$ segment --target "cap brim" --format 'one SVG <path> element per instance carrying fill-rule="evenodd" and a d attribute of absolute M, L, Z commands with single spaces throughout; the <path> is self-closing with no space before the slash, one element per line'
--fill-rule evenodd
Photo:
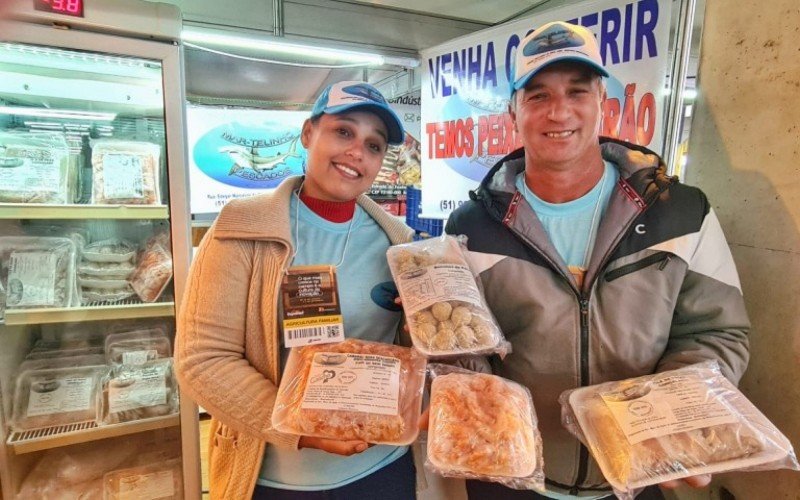
<path fill-rule="evenodd" d="M 531 71 L 516 81 L 513 86 L 512 93 L 526 86 L 529 81 L 539 72 L 548 67 L 561 62 L 574 62 L 587 66 L 604 78 L 611 76 L 604 67 L 591 60 L 584 58 L 572 56 L 564 56 L 552 59 L 545 64 Z"/>
<path fill-rule="evenodd" d="M 370 102 L 358 102 L 349 104 L 343 104 L 335 106 L 331 106 L 323 110 L 323 113 L 330 114 L 338 114 L 347 111 L 352 111 L 356 110 L 372 112 L 378 116 L 384 123 L 387 129 L 387 142 L 392 145 L 402 144 L 405 139 L 405 131 L 402 122 L 395 112 L 387 106 L 383 106 L 379 104 Z"/>

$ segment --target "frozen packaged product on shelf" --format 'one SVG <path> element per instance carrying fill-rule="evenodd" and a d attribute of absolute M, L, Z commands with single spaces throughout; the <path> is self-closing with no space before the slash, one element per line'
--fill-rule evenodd
<path fill-rule="evenodd" d="M 139 257 L 136 269 L 131 279 L 131 285 L 141 300 L 150 303 L 155 302 L 162 294 L 172 277 L 172 257 L 169 245 L 165 245 L 159 237 L 153 237 L 147 243 L 145 248 Z"/>
<path fill-rule="evenodd" d="M 94 242 L 85 246 L 81 255 L 84 261 L 103 263 L 128 263 L 134 260 L 136 251 L 136 247 L 131 243 L 124 240 L 112 239 Z"/>
<path fill-rule="evenodd" d="M 598 463 L 602 472 L 620 498 L 632 499 L 637 489 L 669 480 L 704 474 L 749 470 L 800 469 L 791 443 L 740 391 L 723 376 L 715 360 L 652 375 L 576 389 L 561 394 L 562 417 L 565 427 L 585 443 Z"/>
<path fill-rule="evenodd" d="M 160 329 L 148 329 L 110 334 L 106 337 L 105 346 L 106 359 L 110 364 L 140 365 L 150 361 L 171 357 L 171 342 Z"/>
<path fill-rule="evenodd" d="M 399 291 L 414 347 L 428 357 L 439 357 L 497 353 L 503 356 L 510 351 L 510 345 L 505 339 L 485 301 L 480 285 L 472 273 L 464 256 L 466 237 L 446 236 L 393 246 L 386 251 L 391 272 Z"/>
<path fill-rule="evenodd" d="M 104 492 L 106 500 L 172 500 L 184 500 L 181 461 L 177 459 L 164 462 L 118 470 L 107 473 L 104 477 Z"/>
<path fill-rule="evenodd" d="M 415 350 L 394 345 L 351 339 L 338 343 L 292 348 L 286 365 L 272 413 L 272 424 L 280 432 L 345 440 L 357 439 L 376 444 L 406 445 L 416 440 L 425 376 L 426 359 Z"/>
<path fill-rule="evenodd" d="M 133 296 L 135 292 L 133 290 L 127 283 L 125 286 L 118 288 L 81 288 L 81 297 L 83 305 L 89 305 L 93 303 L 112 302 L 116 302 L 127 299 Z"/>
<path fill-rule="evenodd" d="M 83 260 L 78 264 L 78 275 L 87 278 L 95 278 L 117 280 L 127 280 L 132 274 L 135 269 L 135 266 L 132 261 L 122 262 L 95 262 Z"/>
<path fill-rule="evenodd" d="M 126 288 L 129 284 L 128 280 L 122 279 L 100 278 L 79 274 L 77 279 L 82 288 L 107 289 L 121 289 Z"/>
<path fill-rule="evenodd" d="M 432 379 L 430 398 L 426 468 L 444 476 L 496 482 L 512 488 L 545 491 L 541 437 L 531 396 L 526 387 L 494 375 L 473 372 L 449 365 L 432 364 L 428 366 Z"/>
<path fill-rule="evenodd" d="M 26 356 L 26 360 L 49 359 L 90 355 L 104 354 L 104 348 L 95 346 L 91 347 L 82 347 L 59 349 L 52 350 L 32 351 Z"/>
<path fill-rule="evenodd" d="M 30 370 L 37 370 L 61 368 L 68 368 L 92 366 L 106 366 L 106 360 L 104 354 L 84 354 L 82 355 L 48 358 L 30 359 L 24 360 L 18 367 L 17 372 L 20 373 Z"/>
<path fill-rule="evenodd" d="M 24 371 L 17 377 L 15 391 L 12 426 L 16 431 L 44 428 L 86 422 L 97 422 L 97 405 L 100 380 L 106 371 L 106 367 L 90 366 L 86 367 Z"/>
<path fill-rule="evenodd" d="M 65 204 L 74 201 L 77 170 L 75 163 L 70 160 L 69 149 L 63 134 L 51 132 L 0 131 L 0 202 L 55 204 Z"/>
<path fill-rule="evenodd" d="M 0 238 L 0 274 L 6 293 L 5 308 L 29 308 L 68 307 L 77 304 L 75 277 L 76 251 L 75 243 L 67 238 L 8 236 Z"/>
<path fill-rule="evenodd" d="M 146 142 L 115 140 L 110 139 L 93 141 L 91 158 L 93 177 L 93 190 L 92 203 L 97 204 L 123 204 L 152 205 L 160 203 L 160 161 L 161 147 L 155 144 Z"/>
<path fill-rule="evenodd" d="M 168 415 L 177 413 L 179 409 L 178 390 L 173 374 L 171 357 L 138 365 L 121 365 L 114 368 L 103 380 L 101 412 L 100 421 L 106 424 L 112 424 Z"/>

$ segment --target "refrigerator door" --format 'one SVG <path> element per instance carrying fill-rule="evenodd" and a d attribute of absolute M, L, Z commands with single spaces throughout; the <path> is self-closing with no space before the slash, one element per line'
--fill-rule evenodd
<path fill-rule="evenodd" d="M 179 396 L 171 365 L 176 313 L 182 297 L 189 265 L 190 231 L 187 191 L 182 53 L 178 44 L 18 22 L 0 22 L 0 310 L 4 320 L 0 328 L 0 397 L 1 407 L 0 478 L 3 498 L 50 498 L 55 492 L 105 496 L 109 498 L 146 498 L 155 494 L 168 498 L 200 498 L 200 481 L 196 406 Z"/>

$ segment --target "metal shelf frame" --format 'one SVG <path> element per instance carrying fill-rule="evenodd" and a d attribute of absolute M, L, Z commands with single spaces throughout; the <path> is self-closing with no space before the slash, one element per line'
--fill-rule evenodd
<path fill-rule="evenodd" d="M 59 205 L 12 203 L 0 203 L 0 219 L 10 220 L 27 219 L 115 219 L 120 220 L 143 219 L 153 220 L 169 218 L 169 210 L 167 205 L 98 205 L 76 204 Z"/>

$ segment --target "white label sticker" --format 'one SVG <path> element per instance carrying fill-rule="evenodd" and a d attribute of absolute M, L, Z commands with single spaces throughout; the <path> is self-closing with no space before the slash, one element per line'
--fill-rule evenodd
<path fill-rule="evenodd" d="M 636 444 L 648 439 L 708 427 L 737 422 L 736 417 L 728 407 L 712 393 L 704 382 L 691 376 L 677 374 L 666 376 L 620 390 L 599 394 L 602 398 L 631 444 Z"/>
<path fill-rule="evenodd" d="M 167 387 L 163 368 L 155 367 L 150 367 L 129 372 L 124 376 L 109 380 L 108 396 L 110 413 L 114 413 L 141 408 L 167 404 Z"/>
<path fill-rule="evenodd" d="M 122 363 L 125 365 L 141 365 L 149 361 L 157 359 L 158 355 L 157 351 L 153 349 L 148 350 L 128 351 L 122 353 Z"/>
<path fill-rule="evenodd" d="M 305 409 L 315 409 L 352 411 L 385 415 L 398 415 L 398 407 L 400 372 L 400 359 L 383 356 L 342 353 L 321 353 L 315 354 L 309 373 L 309 377 L 301 405 Z"/>
<path fill-rule="evenodd" d="M 56 305 L 55 293 L 57 256 L 51 252 L 14 252 L 10 255 L 6 304 L 11 307 L 34 306 L 51 306 Z"/>
<path fill-rule="evenodd" d="M 62 377 L 50 379 L 32 379 L 29 396 L 27 413 L 29 417 L 87 410 L 91 408 L 93 377 Z"/>
<path fill-rule="evenodd" d="M 398 281 L 398 286 L 403 298 L 403 304 L 407 317 L 436 303 L 444 301 L 458 301 L 467 302 L 479 307 L 481 306 L 480 294 L 471 271 L 466 266 L 451 264 L 437 264 L 426 268 L 403 273 Z"/>
<path fill-rule="evenodd" d="M 105 199 L 144 198 L 144 181 L 144 156 L 131 154 L 104 154 L 103 159 L 103 191 Z"/>
<path fill-rule="evenodd" d="M 167 470 L 148 474 L 142 474 L 126 476 L 120 479 L 118 496 L 119 500 L 153 500 L 167 498 L 173 498 L 175 494 L 174 481 L 174 476 L 172 471 Z"/>
<path fill-rule="evenodd" d="M 11 146 L 6 149 L 5 156 L 0 157 L 0 190 L 34 194 L 58 192 L 61 186 L 62 161 L 65 161 L 65 156 L 61 151 L 42 148 Z"/>

